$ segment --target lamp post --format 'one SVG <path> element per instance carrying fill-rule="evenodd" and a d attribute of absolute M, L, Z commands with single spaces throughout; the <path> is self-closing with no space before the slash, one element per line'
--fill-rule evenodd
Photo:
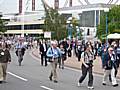
<path fill-rule="evenodd" d="M 71 41 L 72 35 L 72 24 L 71 23 L 72 17 L 71 17 L 69 18 L 68 18 L 67 22 L 68 26 L 67 24 L 68 36 L 68 37 Z"/>
<path fill-rule="evenodd" d="M 107 8 L 103 11 L 106 12 L 106 47 L 108 47 L 108 37 L 107 39 L 108 33 L 108 17 L 107 12 L 109 12 L 109 8 Z"/>
<path fill-rule="evenodd" d="M 23 7 L 22 8 L 22 14 L 21 12 L 22 17 L 22 21 L 21 32 L 21 37 L 24 37 L 25 32 L 24 28 L 24 24 L 25 18 L 24 17 L 25 13 L 25 9 L 24 0 L 22 3 Z"/>
<path fill-rule="evenodd" d="M 71 41 L 72 35 L 72 24 L 70 22 L 68 25 L 68 36 Z"/>
<path fill-rule="evenodd" d="M 108 33 L 108 17 L 106 12 L 106 44 L 108 48 L 108 37 L 107 39 Z"/>
<path fill-rule="evenodd" d="M 77 39 L 80 39 L 80 29 L 77 25 L 76 27 L 77 35 Z"/>

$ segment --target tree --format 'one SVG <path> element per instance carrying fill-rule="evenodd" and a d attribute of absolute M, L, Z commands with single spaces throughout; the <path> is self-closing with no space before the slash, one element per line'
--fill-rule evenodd
<path fill-rule="evenodd" d="M 0 32 L 2 33 L 6 32 L 5 23 L 5 21 L 0 18 Z"/>
<path fill-rule="evenodd" d="M 66 20 L 64 16 L 59 14 L 57 10 L 52 8 L 48 8 L 47 10 L 47 8 L 44 4 L 45 13 L 46 17 L 45 15 L 44 27 L 44 31 L 48 31 L 52 32 L 52 39 L 57 39 L 57 40 L 65 38 L 67 35 L 66 24 Z"/>
<path fill-rule="evenodd" d="M 106 13 L 108 17 L 108 23 L 107 21 L 108 25 L 108 34 L 115 33 L 120 33 L 120 5 L 115 5 L 117 6 L 113 6 L 108 13 L 102 12 L 101 14 L 100 21 L 100 25 L 98 25 L 97 30 L 97 34 L 98 38 L 102 40 L 103 39 L 106 37 Z"/>
<path fill-rule="evenodd" d="M 120 33 L 120 5 L 117 5 L 115 6 L 111 9 L 110 10 L 109 15 L 108 13 L 109 21 L 109 28 L 108 26 L 109 30 L 109 33 L 115 33 L 116 32 Z"/>
<path fill-rule="evenodd" d="M 73 33 L 71 33 L 75 36 L 77 32 L 76 30 L 76 26 L 79 26 L 79 20 L 77 20 L 77 19 L 73 17 L 71 23 L 73 26 Z"/>

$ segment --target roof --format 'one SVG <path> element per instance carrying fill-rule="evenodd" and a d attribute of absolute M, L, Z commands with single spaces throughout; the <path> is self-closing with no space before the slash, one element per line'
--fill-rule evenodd
<path fill-rule="evenodd" d="M 86 5 L 82 5 L 70 7 L 64 7 L 59 9 L 59 11 L 68 10 L 77 10 L 84 9 L 97 8 L 109 8 L 113 6 L 115 4 L 107 4 L 100 3 L 96 4 L 92 4 Z"/>

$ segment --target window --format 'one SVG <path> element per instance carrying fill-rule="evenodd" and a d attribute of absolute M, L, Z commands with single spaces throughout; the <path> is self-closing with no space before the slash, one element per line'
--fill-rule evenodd
<path fill-rule="evenodd" d="M 27 30 L 39 29 L 43 29 L 43 26 L 45 25 L 41 24 L 31 24 L 29 25 L 24 25 L 24 29 Z M 22 29 L 22 25 L 13 25 L 9 26 L 6 26 L 7 30 L 21 30 Z"/>

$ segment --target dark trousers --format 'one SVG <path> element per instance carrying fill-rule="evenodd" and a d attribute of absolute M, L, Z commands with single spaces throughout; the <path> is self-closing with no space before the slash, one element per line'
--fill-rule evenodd
<path fill-rule="evenodd" d="M 45 52 L 41 54 L 41 63 L 42 67 L 44 62 L 45 62 L 45 66 L 47 66 L 47 63 L 46 52 Z"/>
<path fill-rule="evenodd" d="M 81 57 L 81 53 L 83 52 L 79 51 L 78 52 L 78 61 L 80 61 Z"/>
<path fill-rule="evenodd" d="M 92 66 L 91 66 L 87 68 L 82 64 L 82 75 L 79 80 L 79 83 L 82 83 L 85 78 L 87 74 L 87 71 L 89 73 L 89 77 L 88 86 L 93 86 L 93 77 L 92 70 Z"/>
<path fill-rule="evenodd" d="M 76 57 L 78 56 L 77 51 L 75 46 L 74 49 L 74 50 Z"/>
<path fill-rule="evenodd" d="M 65 61 L 63 57 L 59 58 L 58 57 L 59 68 L 63 67 L 61 68 L 64 69 L 64 61 Z"/>
<path fill-rule="evenodd" d="M 68 57 L 71 57 L 72 55 L 71 50 L 68 50 Z"/>

